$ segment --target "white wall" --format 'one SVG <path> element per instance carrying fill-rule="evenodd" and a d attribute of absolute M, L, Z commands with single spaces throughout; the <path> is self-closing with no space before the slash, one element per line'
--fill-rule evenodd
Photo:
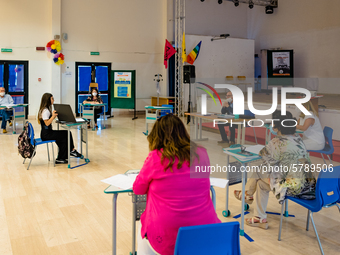
<path fill-rule="evenodd" d="M 0 60 L 22 60 L 29 61 L 29 115 L 36 115 L 39 107 L 41 96 L 44 92 L 51 92 L 51 57 L 49 53 L 45 52 L 36 51 L 36 46 L 45 46 L 48 41 L 51 40 L 51 26 L 52 0 L 35 0 L 33 4 L 32 1 L 20 0 L 15 1 L 1 1 L 0 16 L 0 48 L 13 48 L 13 53 L 0 53 Z M 38 78 L 42 78 L 42 82 L 38 82 Z"/>
<path fill-rule="evenodd" d="M 340 1 L 336 0 L 329 0 L 325 1 L 315 0 L 285 0 L 279 2 L 279 6 L 272 15 L 265 15 L 263 7 L 255 6 L 253 10 L 248 10 L 248 38 L 255 39 L 255 52 L 259 54 L 261 49 L 280 48 L 294 50 L 294 72 L 295 77 L 300 78 L 318 77 L 324 79 L 320 79 L 319 90 L 320 93 L 335 93 L 339 94 L 340 74 L 339 70 L 340 62 L 340 51 L 339 47 L 340 35 Z M 334 78 L 327 81 L 328 80 L 324 78 Z"/>
<path fill-rule="evenodd" d="M 162 96 L 167 94 L 166 85 L 166 70 L 163 63 L 164 47 L 167 29 L 167 0 L 146 0 L 142 1 L 132 0 L 116 1 L 96 0 L 62 0 L 62 33 L 68 33 L 68 40 L 63 42 L 62 46 L 65 56 L 66 64 L 62 70 L 62 90 L 63 102 L 71 104 L 74 108 L 75 88 L 75 62 L 108 62 L 112 63 L 112 70 L 136 70 L 136 80 L 137 98 L 149 98 L 153 95 L 156 95 L 156 85 L 153 80 L 156 73 L 162 73 L 164 81 L 161 85 Z M 100 56 L 90 56 L 90 51 L 100 51 Z M 72 72 L 72 77 L 65 77 L 65 71 Z"/>
<path fill-rule="evenodd" d="M 203 3 L 199 0 L 185 0 L 186 5 L 185 8 L 186 14 L 185 18 L 186 32 L 187 34 L 206 35 L 211 35 L 230 34 L 231 37 L 236 38 L 247 38 L 247 5 L 242 5 L 235 7 L 233 3 L 228 1 L 223 1 L 223 4 L 218 4 L 216 0 L 205 0 Z"/>

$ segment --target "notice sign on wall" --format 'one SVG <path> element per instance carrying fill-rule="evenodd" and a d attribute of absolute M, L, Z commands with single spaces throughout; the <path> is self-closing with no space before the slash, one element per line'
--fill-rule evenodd
<path fill-rule="evenodd" d="M 114 79 L 114 97 L 119 98 L 131 98 L 131 76 L 132 78 L 131 72 L 115 72 Z"/>
<path fill-rule="evenodd" d="M 291 75 L 290 64 L 290 52 L 273 52 L 272 56 L 273 66 L 273 76 L 289 76 Z"/>

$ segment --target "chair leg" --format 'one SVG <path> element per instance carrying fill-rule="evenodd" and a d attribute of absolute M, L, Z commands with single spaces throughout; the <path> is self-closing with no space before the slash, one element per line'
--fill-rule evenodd
<path fill-rule="evenodd" d="M 318 241 L 318 243 L 320 250 L 321 254 L 324 255 L 323 249 L 318 235 L 316 227 L 314 221 L 313 216 L 313 212 L 310 212 L 310 216 L 314 230 Z"/>
<path fill-rule="evenodd" d="M 331 164 L 333 164 L 331 159 L 328 154 L 326 154 Z"/>
<path fill-rule="evenodd" d="M 23 165 L 25 162 L 26 158 L 24 158 Z"/>
<path fill-rule="evenodd" d="M 36 151 L 37 146 L 35 146 L 33 153 L 28 166 L 27 170 L 29 170 L 29 168 L 33 158 L 33 154 L 34 156 Z"/>
<path fill-rule="evenodd" d="M 52 154 L 54 165 L 55 168 L 55 161 L 54 152 L 54 148 L 53 143 L 51 143 L 52 149 Z"/>
<path fill-rule="evenodd" d="M 310 217 L 310 210 L 308 210 L 307 215 L 306 231 L 309 231 L 309 227 Z"/>
<path fill-rule="evenodd" d="M 280 226 L 279 228 L 278 241 L 281 241 L 281 236 L 282 226 L 283 214 L 285 201 L 283 201 L 281 211 Z"/>
<path fill-rule="evenodd" d="M 338 204 L 336 204 L 336 205 L 338 209 L 340 214 L 340 205 Z"/>
<path fill-rule="evenodd" d="M 256 143 L 257 144 L 258 144 L 256 135 L 255 128 L 253 126 L 254 135 Z"/>
<path fill-rule="evenodd" d="M 321 154 L 321 155 L 325 164 L 327 165 L 327 164 L 322 153 Z"/>
<path fill-rule="evenodd" d="M 49 149 L 48 144 L 47 142 L 46 146 L 47 145 L 48 159 L 49 162 L 50 160 Z"/>

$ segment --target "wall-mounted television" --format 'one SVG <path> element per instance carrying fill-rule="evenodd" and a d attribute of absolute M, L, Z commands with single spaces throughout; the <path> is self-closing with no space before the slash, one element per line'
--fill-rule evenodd
<path fill-rule="evenodd" d="M 294 70 L 293 54 L 293 50 L 267 50 L 267 57 L 268 79 L 268 86 L 293 86 Z"/>

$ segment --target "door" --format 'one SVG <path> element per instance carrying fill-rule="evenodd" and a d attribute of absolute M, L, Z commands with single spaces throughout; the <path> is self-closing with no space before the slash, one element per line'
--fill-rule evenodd
<path fill-rule="evenodd" d="M 103 102 L 107 104 L 106 110 L 106 114 L 111 115 L 111 110 L 109 102 L 111 97 L 109 91 L 110 87 L 110 83 L 111 63 L 94 63 L 80 62 L 76 62 L 76 107 L 76 112 L 78 116 L 80 112 L 79 104 L 83 102 L 89 95 L 90 90 L 89 89 L 90 83 L 98 83 L 98 87 L 100 95 L 103 100 Z"/>
<path fill-rule="evenodd" d="M 0 60 L 0 87 L 4 87 L 6 91 L 6 94 L 10 94 L 13 99 L 15 104 L 28 104 L 28 61 L 4 61 Z M 25 117 L 27 118 L 28 112 L 28 108 L 27 108 Z"/>

